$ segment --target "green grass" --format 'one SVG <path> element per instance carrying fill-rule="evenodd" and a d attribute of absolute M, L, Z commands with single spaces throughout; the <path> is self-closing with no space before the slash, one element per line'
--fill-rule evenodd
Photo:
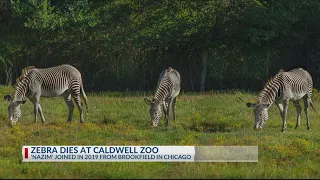
<path fill-rule="evenodd" d="M 148 106 L 143 102 L 144 93 L 87 93 L 89 101 L 89 113 L 85 113 L 85 124 L 79 124 L 79 112 L 75 107 L 74 116 L 72 123 L 66 123 L 68 112 L 67 107 L 61 97 L 55 98 L 41 98 L 41 104 L 47 123 L 43 125 L 39 116 L 38 123 L 33 124 L 33 106 L 29 100 L 21 108 L 23 114 L 17 125 L 12 128 L 7 127 L 7 102 L 0 103 L 0 178 L 320 178 L 320 130 L 319 113 L 310 110 L 311 131 L 307 131 L 304 112 L 302 114 L 301 125 L 299 129 L 294 129 L 296 116 L 295 109 L 291 102 L 289 109 L 287 132 L 281 133 L 282 121 L 277 108 L 273 105 L 269 112 L 269 119 L 262 131 L 253 131 L 253 110 L 237 100 L 238 96 L 247 101 L 255 101 L 257 94 L 234 92 L 209 92 L 204 94 L 190 93 L 180 95 L 177 102 L 177 122 L 170 121 L 170 127 L 165 127 L 164 116 L 160 121 L 159 128 L 152 128 L 148 112 Z M 259 145 L 259 163 L 207 163 L 203 162 L 185 163 L 177 163 L 169 162 L 165 163 L 139 162 L 101 162 L 57 163 L 50 162 L 46 163 L 22 163 L 21 150 L 23 145 L 159 145 L 203 145 L 207 146 L 224 145 Z M 312 99 L 316 109 L 320 110 L 320 93 L 315 93 Z M 6 93 L 13 93 L 13 89 L 9 87 L 0 87 L 2 97 Z M 145 94 L 150 96 L 150 92 Z"/>

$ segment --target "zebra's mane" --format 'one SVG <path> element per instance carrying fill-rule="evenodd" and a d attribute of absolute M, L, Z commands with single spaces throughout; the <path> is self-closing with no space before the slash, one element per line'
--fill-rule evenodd
<path fill-rule="evenodd" d="M 16 80 L 16 82 L 19 82 L 23 80 L 29 72 L 31 70 L 35 68 L 35 66 L 29 66 L 27 67 L 23 69 L 22 68 L 22 73 L 21 74 Z"/>
<path fill-rule="evenodd" d="M 260 102 L 260 96 L 263 94 L 261 94 L 270 83 L 274 81 L 273 80 L 279 77 L 279 75 L 283 73 L 284 72 L 286 72 L 282 69 L 280 69 L 280 70 L 275 76 L 271 77 L 268 81 L 264 86 L 262 90 L 259 94 L 259 98 L 258 103 Z"/>
<path fill-rule="evenodd" d="M 263 89 L 272 81 L 280 75 L 281 73 L 286 72 L 282 69 L 280 69 L 280 70 L 275 76 L 271 77 L 265 85 Z"/>
<path fill-rule="evenodd" d="M 304 70 L 300 67 L 292 69 L 288 72 L 298 71 L 299 70 Z"/>

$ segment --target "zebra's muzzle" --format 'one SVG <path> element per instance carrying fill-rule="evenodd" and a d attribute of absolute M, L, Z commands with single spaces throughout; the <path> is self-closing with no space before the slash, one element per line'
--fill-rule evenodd
<path fill-rule="evenodd" d="M 15 124 L 17 123 L 12 120 L 9 120 L 8 125 L 11 127 Z"/>
<path fill-rule="evenodd" d="M 158 123 L 152 122 L 152 126 L 155 127 L 157 127 Z"/>
<path fill-rule="evenodd" d="M 254 126 L 254 130 L 262 130 L 262 127 L 260 122 L 259 124 L 258 124 Z"/>

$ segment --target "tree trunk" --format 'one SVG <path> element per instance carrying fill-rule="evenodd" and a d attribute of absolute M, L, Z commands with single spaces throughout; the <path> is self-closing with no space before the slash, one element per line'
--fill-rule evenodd
<path fill-rule="evenodd" d="M 202 61 L 201 65 L 202 63 L 200 78 L 200 90 L 201 92 L 205 91 L 205 83 L 207 70 L 208 58 L 208 50 L 203 50 L 201 54 L 201 63 Z"/>
<path fill-rule="evenodd" d="M 6 77 L 6 85 L 11 85 L 12 83 L 12 76 L 13 72 L 11 67 L 5 69 Z"/>
<path fill-rule="evenodd" d="M 268 82 L 269 74 L 269 70 L 270 56 L 270 45 L 268 41 L 268 46 L 267 59 L 266 68 L 265 66 L 266 70 L 266 82 Z"/>
<path fill-rule="evenodd" d="M 192 92 L 194 89 L 193 77 L 192 68 L 192 63 L 190 63 L 189 70 L 190 70 L 189 73 L 190 83 Z"/>

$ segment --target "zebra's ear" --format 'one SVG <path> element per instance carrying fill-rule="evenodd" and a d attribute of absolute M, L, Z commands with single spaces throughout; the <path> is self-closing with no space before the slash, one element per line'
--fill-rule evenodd
<path fill-rule="evenodd" d="M 144 100 L 147 105 L 151 105 L 152 101 L 145 97 Z"/>
<path fill-rule="evenodd" d="M 252 103 L 246 103 L 247 107 L 256 107 L 257 105 L 258 104 Z"/>
<path fill-rule="evenodd" d="M 10 102 L 12 98 L 11 97 L 9 94 L 5 94 L 7 95 L 4 95 L 4 100 L 7 100 L 5 101 Z"/>

